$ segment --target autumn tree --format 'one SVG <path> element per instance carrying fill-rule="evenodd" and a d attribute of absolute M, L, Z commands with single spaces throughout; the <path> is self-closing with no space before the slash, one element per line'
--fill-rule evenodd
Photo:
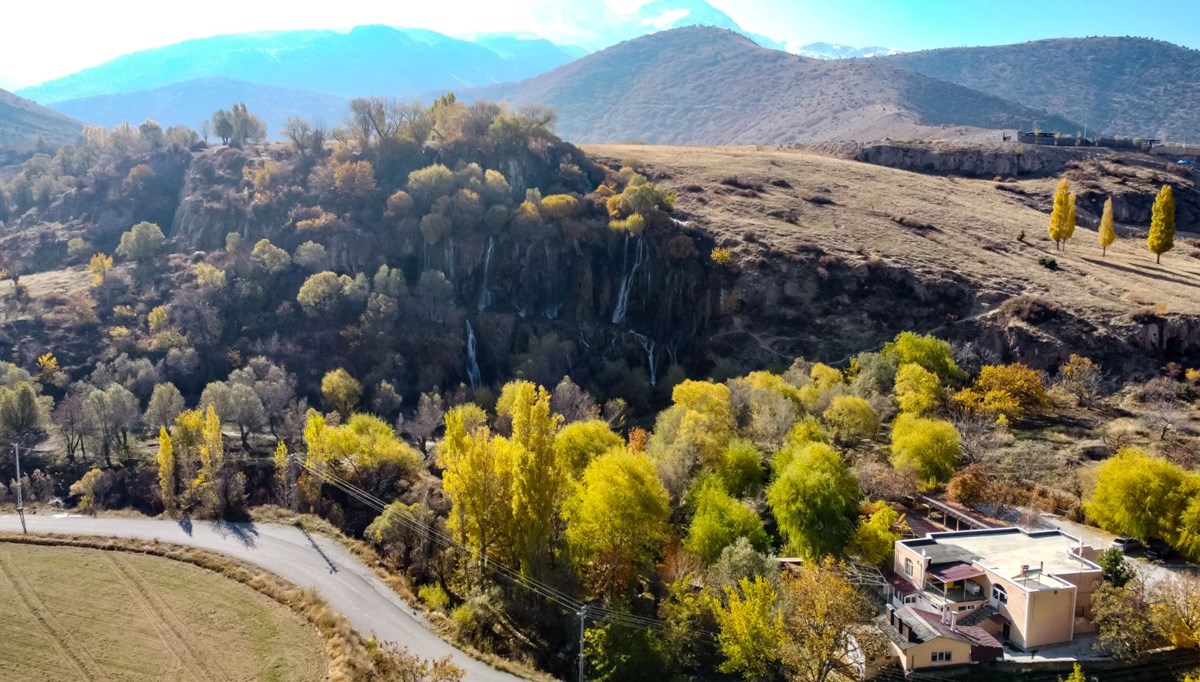
<path fill-rule="evenodd" d="M 802 682 L 853 682 L 860 679 L 856 658 L 863 655 L 868 659 L 882 653 L 884 644 L 870 625 L 877 612 L 870 598 L 849 581 L 844 566 L 827 557 L 824 561 L 805 562 L 796 572 L 787 575 L 782 579 L 783 631 L 781 657 L 790 679 Z"/>
<path fill-rule="evenodd" d="M 1147 246 L 1150 252 L 1156 254 L 1156 263 L 1161 263 L 1161 255 L 1173 249 L 1176 228 L 1175 219 L 1175 204 L 1172 188 L 1168 185 L 1163 185 L 1155 200 L 1152 210 L 1151 222 L 1147 242 Z"/>
<path fill-rule="evenodd" d="M 968 411 L 1006 419 L 1019 419 L 1029 412 L 1037 412 L 1048 406 L 1049 402 L 1041 376 L 1036 371 L 1021 363 L 984 366 L 973 384 L 955 394 L 954 400 Z"/>
<path fill-rule="evenodd" d="M 219 513 L 222 502 L 220 494 L 219 477 L 223 474 L 224 464 L 224 447 L 220 421 L 214 408 L 210 403 L 204 413 L 199 450 L 200 467 L 198 475 L 193 484 L 197 499 L 214 511 Z"/>
<path fill-rule="evenodd" d="M 962 375 L 962 371 L 955 362 L 950 344 L 931 335 L 923 335 L 912 332 L 900 332 L 893 341 L 886 343 L 881 353 L 886 358 L 893 360 L 898 368 L 908 363 L 917 364 L 938 377 L 941 382 L 946 383 L 959 379 Z"/>
<path fill-rule="evenodd" d="M 1056 188 L 1053 201 L 1053 206 L 1050 218 L 1048 231 L 1050 238 L 1055 242 L 1056 250 L 1061 249 L 1064 241 L 1068 238 L 1069 230 L 1073 230 L 1073 226 L 1069 228 L 1073 207 L 1072 196 L 1070 192 L 1067 178 L 1063 177 L 1059 182 Z"/>
<path fill-rule="evenodd" d="M 170 513 L 174 508 L 177 482 L 176 473 L 176 466 L 172 442 L 166 426 L 160 426 L 159 439 L 159 448 L 157 454 L 158 478 L 160 493 L 160 498 L 165 509 Z"/>
<path fill-rule="evenodd" d="M 721 480 L 726 490 L 736 498 L 758 493 L 764 476 L 763 464 L 763 454 L 749 441 L 742 439 L 734 439 L 726 447 L 716 468 L 715 473 Z"/>
<path fill-rule="evenodd" d="M 1096 488 L 1083 507 L 1087 515 L 1101 527 L 1112 532 L 1141 539 L 1162 538 L 1170 542 L 1178 540 L 1177 526 L 1193 495 L 1199 492 L 1195 475 L 1160 457 L 1155 457 L 1135 448 L 1125 448 L 1101 464 L 1097 469 Z"/>
<path fill-rule="evenodd" d="M 584 421 L 576 421 L 561 428 L 555 436 L 554 449 L 561 464 L 569 475 L 577 479 L 592 461 L 610 450 L 624 447 L 624 440 L 604 421 L 597 418 Z"/>
<path fill-rule="evenodd" d="M 87 268 L 91 275 L 91 284 L 93 287 L 98 286 L 104 281 L 113 266 L 113 258 L 103 253 L 96 253 L 90 258 Z"/>
<path fill-rule="evenodd" d="M 1113 200 L 1111 196 L 1104 203 L 1102 215 L 1098 231 L 1098 238 L 1099 242 L 1102 247 L 1102 255 L 1106 255 L 1107 247 L 1111 245 L 1116 241 L 1117 237 L 1114 227 L 1113 208 Z"/>
<path fill-rule="evenodd" d="M 567 474 L 554 453 L 554 439 L 562 418 L 550 411 L 550 397 L 546 389 L 528 382 L 518 382 L 511 408 L 513 443 L 518 446 L 513 458 L 513 492 L 511 501 L 514 521 L 514 546 L 521 563 L 521 572 L 527 575 L 539 570 L 549 551 L 554 529 L 554 521 L 563 497 Z"/>
<path fill-rule="evenodd" d="M 625 592 L 640 572 L 652 568 L 668 537 L 669 502 L 667 493 L 658 479 L 653 464 L 646 456 L 619 449 L 608 452 L 594 460 L 584 471 L 580 484 L 563 507 L 562 516 L 566 524 L 565 536 L 572 559 L 585 581 L 594 592 L 612 598 Z"/>
<path fill-rule="evenodd" d="M 853 533 L 852 517 L 860 494 L 857 481 L 838 453 L 825 444 L 809 444 L 797 452 L 780 472 L 777 478 L 767 491 L 767 499 L 789 552 L 810 559 L 818 559 L 826 555 L 841 553 Z"/>
<path fill-rule="evenodd" d="M 718 643 L 724 660 L 720 666 L 722 672 L 735 674 L 750 682 L 764 682 L 775 678 L 781 649 L 785 645 L 783 615 L 779 606 L 779 596 L 773 584 L 761 576 L 753 579 L 743 578 L 737 587 L 725 587 L 725 604 L 715 603 L 713 608 L 719 628 Z"/>
<path fill-rule="evenodd" d="M 824 421 L 835 442 L 843 446 L 850 446 L 862 440 L 870 439 L 878 432 L 880 423 L 875 411 L 866 399 L 856 396 L 842 395 L 834 398 L 822 415 Z"/>
<path fill-rule="evenodd" d="M 922 418 L 902 413 L 893 424 L 891 448 L 891 460 L 894 468 L 911 471 L 921 481 L 928 483 L 942 483 L 948 481 L 961 456 L 958 433 L 950 422 L 942 420 Z"/>
<path fill-rule="evenodd" d="M 437 464 L 443 468 L 442 485 L 452 505 L 448 526 L 463 543 L 474 550 L 479 571 L 483 570 L 485 560 L 495 547 L 505 549 L 504 558 L 508 559 L 512 529 L 512 469 L 516 446 L 504 438 L 493 438 L 486 426 L 486 416 L 476 405 L 466 403 L 445 413 L 446 433 L 437 450 Z"/>
<path fill-rule="evenodd" d="M 321 392 L 327 402 L 341 415 L 346 420 L 357 405 L 362 393 L 362 385 L 344 369 L 339 368 L 325 374 L 321 382 Z"/>
<path fill-rule="evenodd" d="M 862 518 L 847 549 L 847 553 L 860 559 L 867 564 L 876 565 L 890 564 L 895 542 L 900 539 L 900 535 L 893 529 L 901 522 L 901 515 L 886 504 L 878 504 L 878 508 L 868 516 Z"/>
<path fill-rule="evenodd" d="M 1094 404 L 1101 394 L 1102 386 L 1102 376 L 1100 368 L 1089 358 L 1075 354 L 1071 354 L 1067 362 L 1062 365 L 1059 370 L 1060 377 L 1059 385 L 1077 398 L 1080 404 L 1086 407 Z"/>
<path fill-rule="evenodd" d="M 1122 588 L 1105 583 L 1093 592 L 1092 604 L 1093 622 L 1097 624 L 1098 634 L 1097 648 L 1118 659 L 1129 660 L 1135 659 L 1159 645 L 1163 640 L 1151 617 L 1151 607 L 1146 588 L 1140 581 L 1133 581 Z"/>
<path fill-rule="evenodd" d="M 1064 238 L 1062 241 L 1062 248 L 1065 251 L 1067 241 L 1072 237 L 1076 228 L 1077 218 L 1077 198 L 1075 192 L 1070 192 L 1068 199 L 1068 211 L 1066 221 L 1064 225 Z"/>
<path fill-rule="evenodd" d="M 917 363 L 905 363 L 896 374 L 894 388 L 895 396 L 901 410 L 906 413 L 922 416 L 936 409 L 942 400 L 942 385 L 937 376 Z"/>
<path fill-rule="evenodd" d="M 441 395 L 435 392 L 421 394 L 418 401 L 418 407 L 413 419 L 406 422 L 406 429 L 411 436 L 416 439 L 422 453 L 427 452 L 428 441 L 441 423 L 445 412 Z"/>

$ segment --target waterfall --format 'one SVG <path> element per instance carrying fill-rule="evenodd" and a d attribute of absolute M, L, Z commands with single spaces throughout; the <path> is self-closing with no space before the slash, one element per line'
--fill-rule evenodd
<path fill-rule="evenodd" d="M 657 383 L 657 366 L 656 345 L 654 341 L 645 335 L 632 331 L 630 333 L 638 340 L 647 354 L 648 360 L 648 370 L 650 383 L 652 387 L 656 387 Z"/>
<path fill-rule="evenodd" d="M 465 320 L 467 336 L 466 342 L 467 368 L 468 379 L 470 384 L 473 389 L 479 388 L 481 381 L 481 373 L 477 362 L 476 349 L 476 338 L 471 324 L 469 320 Z"/>
<path fill-rule="evenodd" d="M 490 263 L 492 256 L 494 245 L 494 238 L 489 235 L 484 259 L 483 270 L 482 284 L 477 303 L 477 311 L 481 312 L 487 309 L 492 303 L 492 296 L 488 285 L 490 273 Z"/>
<path fill-rule="evenodd" d="M 635 275 L 646 259 L 646 252 L 643 239 L 639 236 L 636 240 L 635 254 L 632 265 L 623 279 L 619 289 L 617 303 L 612 316 L 612 324 L 618 324 L 626 317 L 629 296 L 634 282 Z M 628 260 L 627 256 L 629 235 L 626 235 L 625 248 L 626 256 L 624 260 Z"/>

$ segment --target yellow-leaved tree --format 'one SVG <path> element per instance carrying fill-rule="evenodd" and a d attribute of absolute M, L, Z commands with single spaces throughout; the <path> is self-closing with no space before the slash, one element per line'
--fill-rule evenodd
<path fill-rule="evenodd" d="M 652 461 L 645 455 L 618 448 L 603 455 L 591 462 L 584 471 L 580 484 L 563 507 L 562 517 L 566 524 L 565 539 L 581 577 L 593 592 L 611 598 L 623 594 L 635 583 L 639 575 L 653 568 L 669 536 L 670 507 L 668 494 L 659 479 Z"/>
<path fill-rule="evenodd" d="M 725 587 L 725 606 L 713 597 L 711 604 L 719 629 L 718 641 L 724 660 L 720 666 L 721 672 L 734 673 L 751 682 L 773 679 L 777 673 L 779 654 L 783 644 L 784 626 L 777 593 L 771 582 L 756 575 L 753 580 L 743 577 L 737 587 Z"/>
<path fill-rule="evenodd" d="M 1111 195 L 1105 202 L 1098 232 L 1099 243 L 1102 247 L 1102 255 L 1106 255 L 1107 247 L 1114 243 L 1116 239 L 1116 235 L 1114 227 L 1113 210 L 1113 201 Z"/>
<path fill-rule="evenodd" d="M 1050 238 L 1056 243 L 1056 250 L 1061 248 L 1063 242 L 1067 237 L 1067 225 L 1072 213 L 1072 205 L 1068 179 L 1064 177 L 1059 182 L 1056 188 L 1048 231 Z"/>
<path fill-rule="evenodd" d="M 460 541 L 475 551 L 479 571 L 483 570 L 486 559 L 491 555 L 506 562 L 511 558 L 512 500 L 512 462 L 516 446 L 511 440 L 491 436 L 483 411 L 474 404 L 467 404 L 450 409 L 445 415 L 446 433 L 437 450 L 438 465 L 443 468 L 443 487 L 452 504 L 448 526 Z"/>
<path fill-rule="evenodd" d="M 176 469 L 174 453 L 171 438 L 166 428 L 162 425 L 159 436 L 159 449 L 157 454 L 158 476 L 161 500 L 165 509 L 169 512 L 174 508 L 176 481 Z"/>
<path fill-rule="evenodd" d="M 1156 263 L 1161 263 L 1161 255 L 1172 249 L 1174 245 L 1175 229 L 1175 205 L 1172 188 L 1168 185 L 1164 185 L 1157 196 L 1152 211 L 1151 223 L 1147 242 L 1148 250 L 1156 255 Z"/>
<path fill-rule="evenodd" d="M 1072 237 L 1075 230 L 1077 219 L 1077 198 L 1075 193 L 1071 192 L 1068 196 L 1068 210 L 1066 219 L 1063 228 L 1063 240 L 1062 247 L 1065 252 L 1066 242 Z"/>
<path fill-rule="evenodd" d="M 529 575 L 539 570 L 550 553 L 555 520 L 564 495 L 567 474 L 555 454 L 554 440 L 563 417 L 550 411 L 550 394 L 544 387 L 523 381 L 514 394 L 512 406 L 512 442 L 517 446 L 513 452 L 512 482 L 513 545 L 520 562 L 522 574 Z"/>

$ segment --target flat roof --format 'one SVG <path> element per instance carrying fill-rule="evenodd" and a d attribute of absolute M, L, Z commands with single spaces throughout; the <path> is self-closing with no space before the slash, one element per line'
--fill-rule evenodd
<path fill-rule="evenodd" d="M 962 561 L 965 556 L 970 556 L 972 562 L 1018 584 L 1026 589 L 1057 588 L 1063 586 L 1061 581 L 1052 576 L 1101 570 L 1095 563 L 1077 556 L 1081 543 L 1079 539 L 1057 530 L 1027 532 L 1018 528 L 993 529 L 930 533 L 924 538 L 898 541 L 914 551 L 931 558 L 931 566 L 949 561 Z M 1028 567 L 1025 579 L 1021 578 L 1022 566 Z M 1042 573 L 1039 580 L 1037 573 L 1040 565 Z"/>

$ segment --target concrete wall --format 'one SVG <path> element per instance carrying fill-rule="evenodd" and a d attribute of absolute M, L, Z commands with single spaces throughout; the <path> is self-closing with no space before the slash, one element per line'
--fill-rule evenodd
<path fill-rule="evenodd" d="M 918 551 L 898 543 L 895 547 L 894 565 L 893 569 L 896 574 L 909 581 L 919 589 L 923 589 L 925 581 L 925 560 Z M 905 571 L 905 559 L 910 559 L 913 564 L 913 575 L 909 576 Z"/>
<path fill-rule="evenodd" d="M 943 637 L 939 637 L 933 640 L 916 645 L 906 650 L 901 653 L 901 661 L 905 671 L 938 667 L 961 665 L 969 663 L 971 659 L 971 646 L 967 643 Z M 933 662 L 932 653 L 938 651 L 950 651 L 952 660 L 948 662 Z"/>
<path fill-rule="evenodd" d="M 1075 589 L 1065 587 L 1060 589 L 1046 589 L 1029 593 L 1030 607 L 1028 629 L 1025 633 L 1023 647 L 1027 649 L 1045 645 L 1066 642 L 1072 639 L 1074 619 Z"/>

